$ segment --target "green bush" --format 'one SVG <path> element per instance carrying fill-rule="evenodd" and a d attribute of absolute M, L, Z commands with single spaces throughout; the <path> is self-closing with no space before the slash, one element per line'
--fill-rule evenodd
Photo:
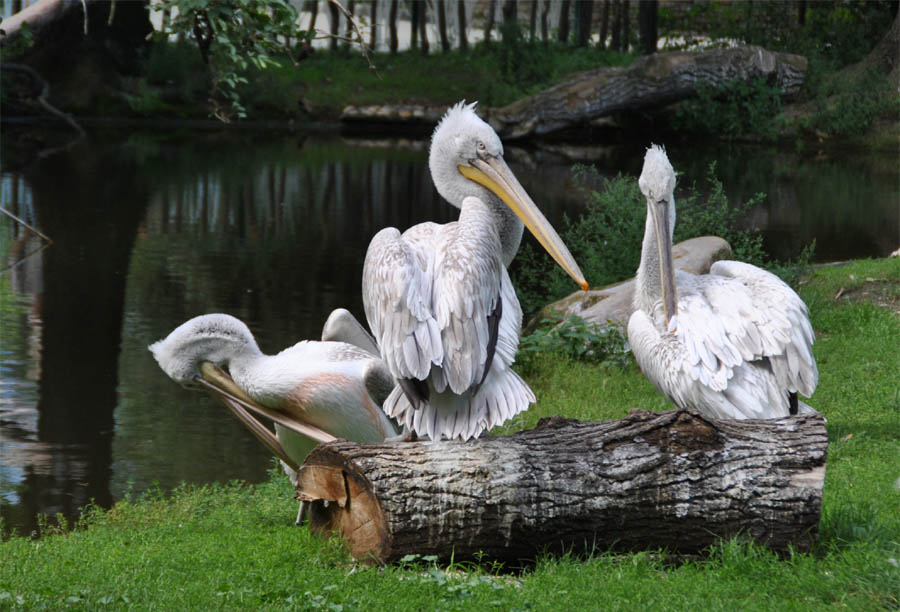
<path fill-rule="evenodd" d="M 577 316 L 567 316 L 555 312 L 541 320 L 537 328 L 530 334 L 521 338 L 517 358 L 526 371 L 530 366 L 530 358 L 539 352 L 555 352 L 573 360 L 589 363 L 607 363 L 624 369 L 630 365 L 631 361 L 626 339 L 620 326 L 615 325 L 601 326 Z"/>
<path fill-rule="evenodd" d="M 762 78 L 757 78 L 751 83 L 735 80 L 721 88 L 701 88 L 696 99 L 687 101 L 677 107 L 673 123 L 675 129 L 730 140 L 745 138 L 759 138 L 772 139 L 775 135 L 775 119 L 781 111 L 779 90 Z"/>

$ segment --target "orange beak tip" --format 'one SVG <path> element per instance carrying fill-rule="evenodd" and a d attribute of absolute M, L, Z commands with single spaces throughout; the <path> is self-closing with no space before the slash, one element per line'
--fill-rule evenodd
<path fill-rule="evenodd" d="M 589 284 L 586 282 L 588 281 L 582 281 L 580 284 L 582 290 L 587 291 L 585 292 L 589 291 Z"/>

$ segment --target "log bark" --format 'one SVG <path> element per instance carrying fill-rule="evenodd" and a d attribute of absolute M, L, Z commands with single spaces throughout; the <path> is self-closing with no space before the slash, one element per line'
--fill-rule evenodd
<path fill-rule="evenodd" d="M 735 80 L 751 81 L 760 77 L 769 80 L 785 97 L 797 93 L 805 78 L 808 61 L 803 56 L 772 52 L 757 46 L 744 46 L 727 49 L 719 49 L 699 53 L 685 52 L 662 53 L 640 58 L 626 68 L 606 67 L 573 75 L 564 81 L 536 95 L 525 98 L 490 112 L 490 123 L 504 139 L 546 134 L 579 125 L 616 112 L 659 107 L 696 96 L 699 89 L 704 87 L 719 88 Z"/>
<path fill-rule="evenodd" d="M 384 444 L 359 444 L 341 440 L 315 448 L 298 473 L 297 498 L 311 503 L 311 529 L 323 535 L 339 534 L 356 559 L 387 564 L 412 553 L 464 560 L 481 556 L 506 562 L 530 561 L 543 552 L 663 549 L 680 554 L 698 554 L 718 539 L 740 535 L 778 550 L 808 550 L 818 531 L 828 442 L 823 419 L 817 415 L 762 421 L 717 421 L 682 410 L 656 413 L 637 411 L 620 421 L 582 422 L 555 417 L 543 420 L 536 429 L 498 438 L 483 438 L 465 443 L 449 441 Z"/>

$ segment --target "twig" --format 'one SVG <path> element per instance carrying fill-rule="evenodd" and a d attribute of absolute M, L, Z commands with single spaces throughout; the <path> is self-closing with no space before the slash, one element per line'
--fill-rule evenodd
<path fill-rule="evenodd" d="M 50 245 L 53 241 L 50 238 L 40 231 L 4 208 L 0 206 L 0 212 L 8 216 L 29 230 L 36 234 Z"/>
<path fill-rule="evenodd" d="M 49 84 L 38 72 L 26 65 L 15 63 L 0 63 L 0 70 L 10 70 L 22 72 L 30 76 L 41 88 L 41 92 L 37 98 L 38 103 L 46 110 L 55 116 L 62 119 L 77 131 L 79 136 L 62 147 L 58 147 L 44 151 L 38 156 L 43 158 L 61 150 L 66 150 L 72 147 L 86 137 L 86 133 L 77 121 L 70 115 L 61 111 L 48 102 L 46 98 L 49 96 L 50 88 Z"/>
<path fill-rule="evenodd" d="M 379 80 L 383 80 L 371 60 L 367 51 L 367 47 L 365 43 L 357 22 L 351 13 L 337 0 L 328 0 L 331 4 L 336 6 L 344 15 L 348 20 L 356 34 L 361 54 L 367 63 L 369 67 L 374 73 Z M 353 43 L 352 39 L 343 38 L 338 35 L 333 37 L 339 40 L 347 40 Z"/>

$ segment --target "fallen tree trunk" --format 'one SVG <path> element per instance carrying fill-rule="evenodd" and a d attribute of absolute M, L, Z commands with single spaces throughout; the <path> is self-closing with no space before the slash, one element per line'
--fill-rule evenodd
<path fill-rule="evenodd" d="M 585 422 L 556 418 L 545 420 L 535 429 L 508 436 L 466 442 L 359 444 L 341 440 L 316 447 L 298 473 L 297 498 L 311 502 L 310 525 L 319 534 L 339 533 L 356 559 L 388 563 L 411 553 L 463 560 L 480 556 L 510 562 L 534 559 L 540 552 L 663 549 L 678 553 L 698 553 L 718 539 L 740 534 L 776 550 L 808 550 L 817 533 L 824 484 L 827 438 L 823 419 L 817 415 L 762 421 L 714 421 L 686 411 L 655 413 L 639 411 L 619 421 Z"/>
<path fill-rule="evenodd" d="M 718 89 L 736 80 L 750 82 L 757 78 L 764 78 L 785 96 L 797 93 L 805 78 L 808 63 L 804 56 L 772 52 L 757 46 L 743 46 L 702 52 L 675 52 L 655 54 L 639 58 L 626 68 L 608 67 L 579 73 L 546 90 L 490 112 L 490 122 L 503 138 L 516 138 L 544 134 L 579 125 L 619 111 L 660 107 L 696 96 L 701 88 Z"/>

